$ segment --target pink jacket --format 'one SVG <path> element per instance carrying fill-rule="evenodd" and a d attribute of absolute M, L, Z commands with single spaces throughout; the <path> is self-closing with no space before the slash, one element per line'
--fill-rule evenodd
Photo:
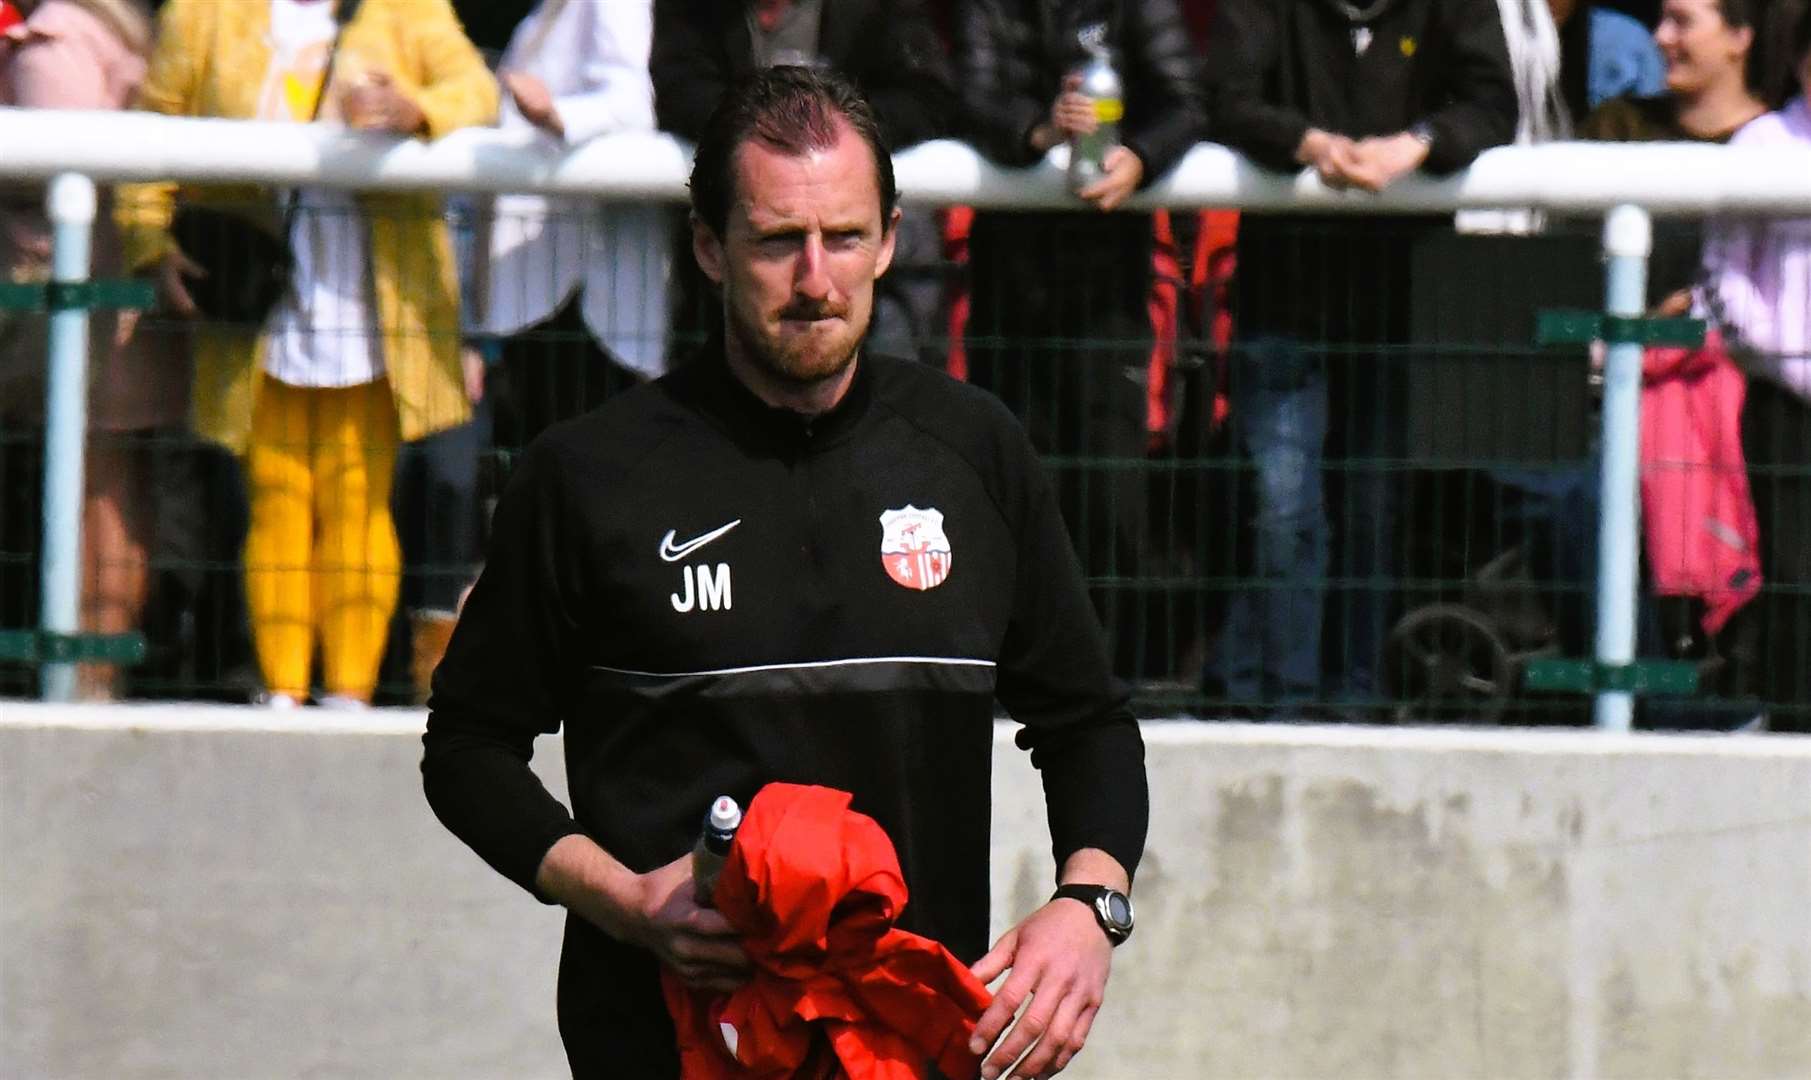
<path fill-rule="evenodd" d="M 101 18 L 69 0 L 45 0 L 28 18 L 0 34 L 0 105 L 52 109 L 124 109 L 147 71 L 147 59 L 131 50 Z M 49 224 L 35 215 L 8 215 L 0 224 L 0 255 L 8 265 L 28 259 L 49 260 Z"/>
<path fill-rule="evenodd" d="M 1707 633 L 1716 634 L 1739 608 L 1755 595 L 1761 585 L 1757 525 L 1741 440 L 1741 418 L 1746 388 L 1745 377 L 1732 361 L 1720 336 L 1713 330 L 1700 348 L 1652 348 L 1646 353 L 1641 407 L 1641 489 L 1644 532 L 1650 569 L 1657 594 L 1699 597 L 1706 605 L 1702 626 Z"/>
<path fill-rule="evenodd" d="M 40 108 L 123 109 L 146 73 L 146 59 L 132 50 L 106 22 L 80 5 L 64 0 L 44 0 L 24 23 L 14 26 L 3 35 L 8 44 L 0 47 L 0 104 Z M 29 41 L 31 48 L 23 50 L 15 63 L 7 63 L 6 54 Z"/>
<path fill-rule="evenodd" d="M 63 0 L 43 0 L 25 21 L 0 34 L 0 104 L 31 108 L 104 110 L 126 108 L 147 71 L 147 59 L 122 36 L 122 31 L 85 5 Z M 90 319 L 90 427 L 97 430 L 124 431 L 179 424 L 187 409 L 186 350 L 179 329 L 138 330 L 134 314 L 101 310 Z M 0 208 L 0 280 L 37 281 L 48 275 L 51 229 L 38 204 L 41 197 L 34 188 Z M 0 413 L 30 421 L 42 413 L 44 365 L 43 321 L 15 326 L 0 344 Z M 104 202 L 93 231 L 92 274 L 98 279 L 124 276 L 120 238 Z M 135 0 L 108 0 L 122 23 L 133 22 L 148 44 L 151 27 L 148 12 Z"/>

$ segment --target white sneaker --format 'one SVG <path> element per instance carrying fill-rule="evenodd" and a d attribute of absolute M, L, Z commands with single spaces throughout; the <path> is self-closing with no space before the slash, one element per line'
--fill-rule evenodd
<path fill-rule="evenodd" d="M 326 694 L 319 698 L 317 703 L 321 708 L 339 711 L 362 711 L 371 708 L 370 704 L 351 695 L 335 694 Z"/>
<path fill-rule="evenodd" d="M 301 703 L 293 696 L 282 693 L 268 693 L 263 697 L 262 704 L 267 707 L 275 709 L 294 709 L 299 708 Z"/>

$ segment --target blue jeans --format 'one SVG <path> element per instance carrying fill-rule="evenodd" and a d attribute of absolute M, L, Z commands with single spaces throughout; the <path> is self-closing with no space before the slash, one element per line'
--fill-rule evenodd
<path fill-rule="evenodd" d="M 1207 681 L 1236 702 L 1303 703 L 1319 696 L 1323 607 L 1329 556 L 1329 540 L 1322 485 L 1322 459 L 1328 424 L 1328 383 L 1322 361 L 1290 339 L 1256 338 L 1234 349 L 1230 378 L 1234 439 L 1255 470 L 1258 507 L 1252 573 L 1257 582 L 1232 595 L 1217 647 L 1207 662 Z"/>

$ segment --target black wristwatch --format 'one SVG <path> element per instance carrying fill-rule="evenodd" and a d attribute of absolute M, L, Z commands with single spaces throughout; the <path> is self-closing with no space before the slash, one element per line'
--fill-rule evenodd
<path fill-rule="evenodd" d="M 1066 884 L 1057 888 L 1051 899 L 1067 898 L 1081 901 L 1089 907 L 1103 931 L 1114 946 L 1124 943 L 1134 930 L 1134 909 L 1130 896 L 1106 886 L 1091 884 Z"/>

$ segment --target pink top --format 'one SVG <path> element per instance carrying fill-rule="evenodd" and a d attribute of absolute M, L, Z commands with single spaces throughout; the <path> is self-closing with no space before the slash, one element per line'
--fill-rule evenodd
<path fill-rule="evenodd" d="M 127 107 L 146 73 L 147 63 L 101 18 L 69 0 L 43 0 L 25 22 L 0 33 L 0 104 L 49 109 L 121 109 Z M 99 430 L 132 430 L 177 424 L 187 411 L 187 378 L 181 328 L 173 325 L 140 326 L 134 314 L 101 310 L 90 319 L 89 426 Z M 42 318 L 28 327 L 17 327 L 0 350 L 0 411 L 24 418 L 41 414 L 45 365 Z M 50 255 L 50 227 L 40 210 L 0 210 L 0 280 L 38 280 L 47 274 Z M 104 201 L 93 231 L 92 273 L 95 278 L 121 277 L 121 246 Z"/>
<path fill-rule="evenodd" d="M 124 109 L 147 71 L 147 60 L 130 49 L 104 21 L 84 8 L 66 0 L 45 0 L 26 21 L 0 33 L 0 105 L 53 109 Z M 49 260 L 49 226 L 40 215 L 0 215 L 0 270 L 25 259 Z M 97 264 L 114 254 L 110 229 L 97 238 Z"/>
<path fill-rule="evenodd" d="M 85 9 L 66 0 L 45 0 L 23 24 L 15 26 L 3 36 L 19 54 L 8 62 L 0 52 L 0 104 L 40 108 L 123 109 L 146 73 L 146 59 L 131 50 L 104 21 Z"/>
<path fill-rule="evenodd" d="M 1777 382 L 1811 403 L 1811 218 L 1787 219 L 1727 219 L 1712 222 L 1706 233 L 1704 256 L 1706 282 L 1701 310 L 1755 355 L 1748 365 L 1754 372 Z M 1730 145 L 1811 145 L 1811 107 L 1802 95 L 1778 111 L 1761 116 L 1740 129 Z"/>

